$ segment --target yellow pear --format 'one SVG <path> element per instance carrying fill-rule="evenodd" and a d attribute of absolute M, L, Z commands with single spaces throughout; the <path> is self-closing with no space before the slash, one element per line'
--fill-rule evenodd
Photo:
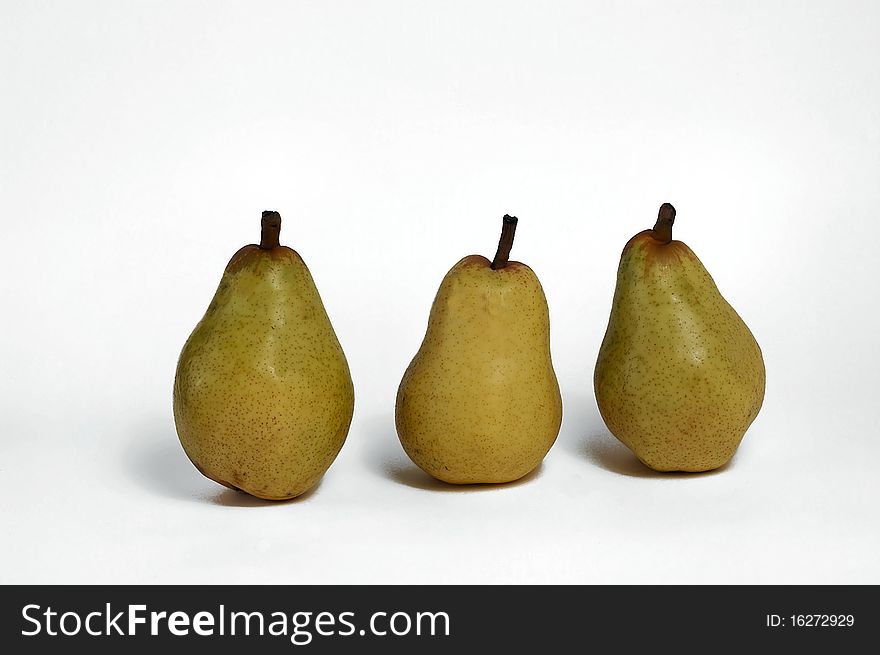
<path fill-rule="evenodd" d="M 505 215 L 499 247 L 493 262 L 477 254 L 463 258 L 446 274 L 435 297 L 423 343 L 403 376 L 397 395 L 396 424 L 400 440 L 409 457 L 428 474 L 450 483 L 504 483 L 523 477 L 538 466 L 558 436 L 562 417 L 562 401 L 550 354 L 548 305 L 541 285 L 534 272 L 525 264 L 507 261 L 518 219 Z"/>
<path fill-rule="evenodd" d="M 765 388 L 765 369 L 761 351 L 749 328 L 722 296 L 698 257 L 683 242 L 671 240 L 675 210 L 668 202 L 661 207 L 655 227 L 635 235 L 624 247 L 618 270 L 616 288 L 607 330 L 600 350 L 594 374 L 594 388 L 598 406 L 608 429 L 648 466 L 659 471 L 704 471 L 718 468 L 730 460 L 761 407 Z"/>
<path fill-rule="evenodd" d="M 179 359 L 173 393 L 175 423 L 182 446 L 194 465 L 209 479 L 264 499 L 278 500 L 296 497 L 315 486 L 337 455 L 346 438 L 353 414 L 354 394 L 348 364 L 309 271 L 296 251 L 279 245 L 281 218 L 277 212 L 263 212 L 261 244 L 244 246 L 230 260 L 212 302 L 185 345 Z"/>

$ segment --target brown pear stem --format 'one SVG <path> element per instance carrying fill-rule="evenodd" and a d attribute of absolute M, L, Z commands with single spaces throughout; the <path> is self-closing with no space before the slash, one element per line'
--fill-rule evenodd
<path fill-rule="evenodd" d="M 498 247 L 493 261 L 491 265 L 491 269 L 495 270 L 503 268 L 507 266 L 509 256 L 513 243 L 518 220 L 517 217 L 505 214 L 503 218 L 503 225 Z"/>
<path fill-rule="evenodd" d="M 261 240 L 259 245 L 260 249 L 266 250 L 279 247 L 280 230 L 281 226 L 281 217 L 279 212 L 275 211 L 263 211 L 261 221 Z"/>
<path fill-rule="evenodd" d="M 669 203 L 664 203 L 659 210 L 657 220 L 652 230 L 652 237 L 657 240 L 663 243 L 669 243 L 672 239 L 672 229 L 676 214 L 675 208 Z"/>

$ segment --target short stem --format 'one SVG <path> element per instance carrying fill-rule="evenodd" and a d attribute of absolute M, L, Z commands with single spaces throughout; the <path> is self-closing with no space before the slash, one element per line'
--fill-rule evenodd
<path fill-rule="evenodd" d="M 518 219 L 514 216 L 504 215 L 502 230 L 497 251 L 491 267 L 494 270 L 500 269 L 506 267 L 508 263 L 509 254 L 513 244 Z"/>
<path fill-rule="evenodd" d="M 276 211 L 263 211 L 261 221 L 261 240 L 259 245 L 260 249 L 266 250 L 278 247 L 279 243 L 281 223 L 281 215 Z"/>
<path fill-rule="evenodd" d="M 659 210 L 657 220 L 652 230 L 652 238 L 663 243 L 669 243 L 672 239 L 672 229 L 676 214 L 675 208 L 669 203 L 664 203 Z"/>

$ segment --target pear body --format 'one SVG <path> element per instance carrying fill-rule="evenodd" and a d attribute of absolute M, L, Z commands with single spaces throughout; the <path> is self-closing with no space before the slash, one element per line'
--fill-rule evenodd
<path fill-rule="evenodd" d="M 185 344 L 178 362 L 173 395 L 174 417 L 180 441 L 189 458 L 204 475 L 220 483 L 261 498 L 278 500 L 296 497 L 314 486 L 333 462 L 345 440 L 353 413 L 354 394 L 348 364 L 306 264 L 294 250 L 281 246 L 265 250 L 253 245 L 242 248 L 228 264 L 218 289 L 206 313 Z"/>
<path fill-rule="evenodd" d="M 619 265 L 616 288 L 608 327 L 600 350 L 594 374 L 594 388 L 599 410 L 609 430 L 651 468 L 660 471 L 707 471 L 721 466 L 730 460 L 763 403 L 765 384 L 765 370 L 761 350 L 746 324 L 720 294 L 714 282 L 696 255 L 681 241 L 659 242 L 647 231 L 635 235 L 625 247 Z"/>
<path fill-rule="evenodd" d="M 515 480 L 536 469 L 556 439 L 562 420 L 562 401 L 550 354 L 548 306 L 543 290 L 532 269 L 516 261 L 494 271 L 485 257 L 474 255 L 462 259 L 447 273 L 435 297 L 424 341 L 405 373 L 398 390 L 396 406 L 396 426 L 401 443 L 412 460 L 427 473 L 449 483 L 501 483 Z"/>

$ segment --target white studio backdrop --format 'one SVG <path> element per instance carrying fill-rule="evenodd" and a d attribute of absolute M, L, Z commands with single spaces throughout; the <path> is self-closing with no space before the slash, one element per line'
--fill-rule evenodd
<path fill-rule="evenodd" d="M 880 5 L 872 2 L 66 2 L 0 3 L 0 202 L 4 251 L 0 264 L 0 493 L 5 538 L 0 543 L 0 582 L 463 583 L 807 583 L 880 582 L 878 371 L 877 230 L 880 201 Z M 355 415 L 347 443 L 319 487 L 301 500 L 271 505 L 225 489 L 201 477 L 179 449 L 171 413 L 171 387 L 178 353 L 214 293 L 227 260 L 240 246 L 258 240 L 260 211 L 277 208 L 284 218 L 281 242 L 298 250 L 311 269 L 351 366 L 356 392 Z M 608 317 L 620 250 L 631 234 L 650 227 L 665 200 L 679 210 L 674 234 L 693 248 L 762 345 L 767 369 L 766 403 L 731 465 L 719 472 L 695 476 L 654 474 L 642 466 L 602 425 L 592 393 L 592 370 Z M 562 432 L 538 473 L 506 488 L 457 488 L 435 483 L 409 463 L 394 434 L 393 407 L 398 381 L 421 341 L 433 296 L 445 272 L 464 254 L 493 254 L 504 212 L 521 218 L 511 258 L 531 264 L 543 283 L 551 310 L 553 358 L 566 405 Z"/>

